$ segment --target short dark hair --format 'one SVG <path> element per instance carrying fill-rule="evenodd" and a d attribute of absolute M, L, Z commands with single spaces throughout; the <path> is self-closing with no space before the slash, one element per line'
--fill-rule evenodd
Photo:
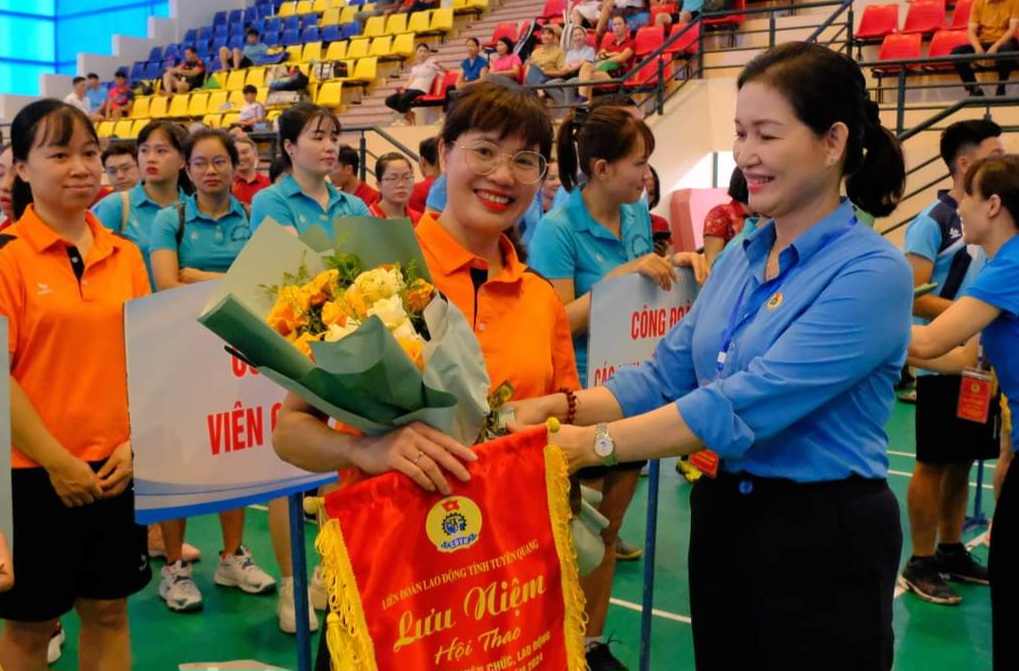
<path fill-rule="evenodd" d="M 189 135 L 184 146 L 184 156 L 185 162 L 189 163 L 194 149 L 197 144 L 203 140 L 212 139 L 219 141 L 230 158 L 232 166 L 236 167 L 239 161 L 238 151 L 232 137 L 226 132 L 220 129 L 212 129 L 206 128 Z"/>
<path fill-rule="evenodd" d="M 243 87 L 242 92 L 244 94 L 253 94 L 257 95 L 258 89 L 254 85 L 248 84 Z"/>
<path fill-rule="evenodd" d="M 537 146 L 539 152 L 546 160 L 550 159 L 554 133 L 552 125 L 544 106 L 534 94 L 520 87 L 506 87 L 493 82 L 483 81 L 471 85 L 455 100 L 447 114 L 441 133 L 442 140 L 447 146 L 453 143 L 464 133 L 471 131 L 483 131 L 498 132 L 501 138 L 520 135 L 526 146 Z"/>
<path fill-rule="evenodd" d="M 1002 205 L 1010 214 L 1015 225 L 1019 228 L 1019 155 L 1011 154 L 1007 155 L 986 157 L 975 162 L 969 169 L 965 178 L 965 190 L 968 195 L 979 194 L 984 200 L 996 194 L 1001 200 Z"/>
<path fill-rule="evenodd" d="M 728 190 L 728 196 L 735 201 L 742 204 L 747 204 L 749 200 L 748 186 L 744 175 L 740 167 L 735 167 L 731 175 Z"/>
<path fill-rule="evenodd" d="M 185 53 L 191 52 L 196 54 L 197 56 L 197 50 L 195 46 L 189 45 L 185 47 Z"/>
<path fill-rule="evenodd" d="M 104 167 L 108 159 L 114 156 L 125 155 L 129 155 L 137 162 L 137 152 L 134 145 L 126 142 L 112 142 L 102 153 L 100 158 Z"/>
<path fill-rule="evenodd" d="M 419 142 L 419 154 L 421 159 L 433 166 L 438 166 L 439 162 L 438 151 L 438 136 L 433 136 Z"/>
<path fill-rule="evenodd" d="M 381 183 L 388 167 L 394 162 L 405 162 L 413 170 L 410 160 L 403 154 L 396 152 L 390 152 L 381 156 L 376 160 L 375 169 L 375 173 L 376 179 Z"/>
<path fill-rule="evenodd" d="M 503 43 L 507 47 L 507 51 L 512 53 L 514 46 L 514 41 L 505 35 L 499 38 L 498 42 Z"/>
<path fill-rule="evenodd" d="M 86 75 L 87 79 L 93 79 L 98 80 L 99 78 L 98 74 L 93 72 L 91 72 Z"/>
<path fill-rule="evenodd" d="M 277 120 L 279 144 L 287 169 L 292 167 L 290 158 L 285 149 L 285 144 L 287 140 L 295 144 L 306 126 L 316 121 L 320 122 L 324 120 L 334 125 L 337 133 L 341 131 L 341 125 L 339 120 L 333 112 L 327 108 L 308 102 L 303 102 L 292 106 L 284 111 Z"/>
<path fill-rule="evenodd" d="M 341 145 L 338 154 L 338 164 L 351 167 L 354 172 L 358 171 L 360 163 L 360 157 L 357 150 L 348 145 Z"/>
<path fill-rule="evenodd" d="M 254 28 L 250 27 L 246 30 L 246 37 L 253 35 L 260 38 L 260 34 L 258 30 Z"/>
<path fill-rule="evenodd" d="M 979 145 L 986 139 L 999 137 L 1003 134 L 1001 127 L 989 119 L 974 119 L 956 122 L 948 126 L 943 132 L 940 139 L 940 154 L 952 175 L 956 174 L 956 160 L 962 152 Z"/>
<path fill-rule="evenodd" d="M 480 44 L 479 40 L 475 37 L 467 37 L 466 42 L 470 43 L 474 43 L 475 45 L 476 46 L 480 48 Z"/>
<path fill-rule="evenodd" d="M 76 86 L 78 84 L 86 81 L 86 78 L 81 76 L 77 76 L 72 79 L 72 86 Z"/>
<path fill-rule="evenodd" d="M 619 93 L 614 94 L 599 96 L 592 101 L 588 107 L 592 110 L 605 106 L 616 107 L 634 107 L 640 109 L 640 107 L 632 96 Z"/>

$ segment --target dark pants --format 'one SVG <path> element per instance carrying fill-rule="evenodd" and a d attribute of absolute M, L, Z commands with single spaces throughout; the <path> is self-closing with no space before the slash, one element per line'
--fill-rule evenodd
<path fill-rule="evenodd" d="M 419 97 L 425 95 L 425 92 L 417 89 L 406 89 L 392 94 L 385 99 L 385 105 L 390 108 L 402 114 L 406 114 L 411 108 L 414 101 Z"/>
<path fill-rule="evenodd" d="M 1003 82 L 1008 80 L 1011 73 L 1016 67 L 1017 63 L 1017 58 L 1003 59 L 995 62 L 999 81 Z M 973 62 L 955 62 L 955 67 L 962 81 L 968 84 L 976 84 L 976 79 L 973 69 Z M 974 54 L 975 50 L 970 44 L 957 47 L 952 51 L 952 55 L 967 55 Z M 1011 39 L 1000 49 L 999 53 L 1019 51 L 1019 41 Z M 992 45 L 983 45 L 985 50 Z"/>
<path fill-rule="evenodd" d="M 700 478 L 691 495 L 691 533 L 689 555 L 689 581 L 696 668 L 700 671 L 769 670 L 886 671 L 893 666 L 892 605 L 902 542 L 898 503 L 884 480 L 856 479 L 801 485 L 790 481 L 721 474 L 718 479 Z"/>
<path fill-rule="evenodd" d="M 1015 618 L 1019 616 L 1019 573 L 1016 569 L 1019 558 L 1019 463 L 1014 459 L 1008 469 L 994 513 L 989 558 L 991 589 L 993 645 L 993 668 L 997 671 L 1019 669 L 1019 641 L 1015 634 Z"/>

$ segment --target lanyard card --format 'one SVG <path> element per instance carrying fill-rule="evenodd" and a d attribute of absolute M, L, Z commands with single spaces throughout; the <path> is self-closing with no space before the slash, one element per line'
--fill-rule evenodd
<path fill-rule="evenodd" d="M 988 421 L 993 382 L 991 374 L 977 369 L 968 368 L 963 371 L 962 376 L 957 411 L 957 416 L 962 419 L 984 424 Z"/>
<path fill-rule="evenodd" d="M 718 454 L 710 450 L 706 449 L 694 453 L 689 456 L 689 463 L 694 466 L 705 475 L 714 479 L 717 475 L 720 461 Z"/>

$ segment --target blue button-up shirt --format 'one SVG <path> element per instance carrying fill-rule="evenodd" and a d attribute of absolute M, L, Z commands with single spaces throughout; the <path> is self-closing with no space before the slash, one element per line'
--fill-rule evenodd
<path fill-rule="evenodd" d="M 157 215 L 152 231 L 150 248 L 152 252 L 159 250 L 172 250 L 178 253 L 178 264 L 181 268 L 188 267 L 207 272 L 225 273 L 236 258 L 251 235 L 247 213 L 239 200 L 230 196 L 231 209 L 217 220 L 198 209 L 195 196 L 190 196 L 185 200 L 184 213 L 184 223 L 179 247 L 177 241 L 177 233 L 180 226 L 180 216 L 176 206 L 166 208 Z"/>
<path fill-rule="evenodd" d="M 780 275 L 765 282 L 767 259 L 775 241 L 775 224 L 770 221 L 743 242 L 741 253 L 728 253 L 717 263 L 688 316 L 661 341 L 652 359 L 637 367 L 620 371 L 606 384 L 628 417 L 675 402 L 685 422 L 702 442 L 721 456 L 724 470 L 808 482 L 844 479 L 854 474 L 867 478 L 887 477 L 887 436 L 885 430 L 909 339 L 912 296 L 912 273 L 902 254 L 873 230 L 856 222 L 850 202 L 845 203 L 798 238 L 779 255 Z M 718 363 L 723 336 L 731 323 L 737 324 L 720 372 Z"/>
<path fill-rule="evenodd" d="M 276 184 L 259 191 L 252 200 L 251 217 L 252 230 L 256 229 L 266 217 L 270 217 L 280 225 L 294 228 L 301 234 L 314 225 L 320 225 L 330 237 L 334 236 L 333 220 L 342 216 L 372 216 L 364 202 L 356 196 L 343 192 L 330 183 L 325 182 L 329 195 L 328 207 L 324 210 L 318 201 L 304 193 L 292 175 L 287 175 Z"/>

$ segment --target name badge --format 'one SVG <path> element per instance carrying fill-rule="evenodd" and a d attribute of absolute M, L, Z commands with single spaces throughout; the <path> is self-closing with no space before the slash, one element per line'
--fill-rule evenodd
<path fill-rule="evenodd" d="M 988 423 L 990 404 L 993 393 L 993 379 L 990 373 L 975 369 L 965 369 L 962 374 L 957 411 L 957 416 L 962 419 L 982 424 Z"/>
<path fill-rule="evenodd" d="M 705 475 L 711 478 L 716 478 L 718 473 L 720 459 L 717 453 L 707 449 L 694 453 L 689 456 L 689 463 L 697 468 Z"/>

